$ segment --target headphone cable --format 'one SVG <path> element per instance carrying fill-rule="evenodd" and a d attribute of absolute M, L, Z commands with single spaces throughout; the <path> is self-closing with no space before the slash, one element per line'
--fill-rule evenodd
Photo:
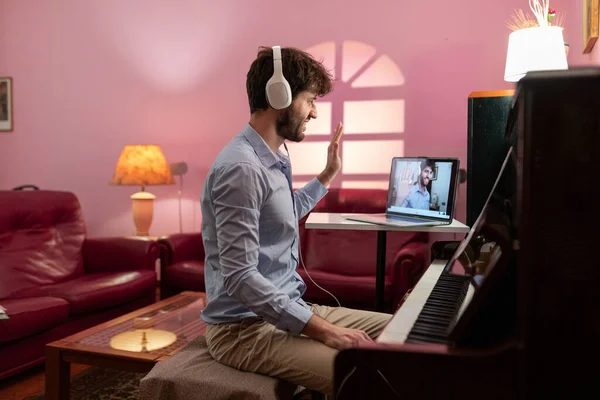
<path fill-rule="evenodd" d="M 310 275 L 303 261 L 302 255 L 301 252 L 301 248 L 299 230 L 298 228 L 297 242 L 298 240 L 298 254 L 301 266 L 302 266 L 306 274 L 312 283 L 318 288 L 324 292 L 330 295 L 336 302 L 339 307 L 342 307 L 340 301 L 330 292 L 318 285 Z M 286 143 L 284 142 L 283 144 L 291 164 L 291 159 Z M 292 195 L 293 197 L 293 192 Z"/>

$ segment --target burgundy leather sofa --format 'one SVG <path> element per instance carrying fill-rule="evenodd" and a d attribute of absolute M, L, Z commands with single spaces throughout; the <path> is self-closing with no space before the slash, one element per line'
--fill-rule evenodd
<path fill-rule="evenodd" d="M 0 191 L 0 305 L 6 308 L 10 319 L 0 321 L 0 380 L 43 362 L 45 358 L 45 344 L 70 335 L 149 304 L 155 302 L 157 281 L 155 266 L 159 253 L 159 244 L 155 241 L 123 237 L 107 238 L 88 238 L 79 202 L 74 193 L 42 190 L 38 191 Z"/>
<path fill-rule="evenodd" d="M 375 231 L 305 229 L 306 216 L 300 222 L 300 248 L 303 262 L 310 275 L 320 286 L 334 294 L 343 306 L 371 310 L 375 307 L 375 275 L 377 236 Z M 386 311 L 393 312 L 405 293 L 416 284 L 429 263 L 428 233 L 387 232 L 385 289 L 384 303 Z M 161 297 L 165 298 L 184 290 L 204 291 L 204 252 L 201 233 L 173 234 L 160 240 L 161 246 Z M 384 213 L 388 191 L 375 189 L 330 189 L 328 194 L 318 203 L 312 212 L 359 213 Z M 337 304 L 330 296 L 316 287 L 306 275 L 303 267 L 299 266 L 298 271 L 306 283 L 307 289 L 304 299 L 313 303 L 333 305 Z"/>

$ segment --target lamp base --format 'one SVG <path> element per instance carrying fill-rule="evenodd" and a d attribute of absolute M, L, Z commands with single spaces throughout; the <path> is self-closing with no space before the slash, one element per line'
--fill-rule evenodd
<path fill-rule="evenodd" d="M 135 193 L 131 196 L 132 202 L 132 208 L 133 218 L 136 229 L 136 236 L 149 236 L 149 231 L 153 218 L 153 203 L 156 196 L 146 191 L 142 191 Z"/>

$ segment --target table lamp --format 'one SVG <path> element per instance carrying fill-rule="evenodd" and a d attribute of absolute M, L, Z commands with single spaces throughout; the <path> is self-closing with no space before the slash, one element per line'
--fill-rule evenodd
<path fill-rule="evenodd" d="M 509 38 L 504 77 L 505 81 L 516 82 L 522 78 L 528 71 L 560 70 L 564 70 L 568 69 L 565 46 L 562 30 L 563 28 L 556 26 L 550 26 L 546 27 L 537 27 L 522 29 L 515 31 L 510 34 Z"/>
<path fill-rule="evenodd" d="M 163 185 L 176 184 L 160 147 L 157 145 L 126 145 L 123 150 L 118 160 L 110 185 L 124 185 L 141 186 L 141 191 L 136 193 L 131 196 L 133 217 L 137 236 L 148 236 L 153 217 L 153 203 L 156 196 L 146 191 L 145 187 L 151 185 Z"/>
<path fill-rule="evenodd" d="M 549 0 L 529 0 L 529 4 L 534 17 L 527 16 L 519 9 L 509 26 L 513 31 L 509 36 L 504 78 L 507 82 L 517 82 L 530 71 L 568 70 L 567 55 L 568 47 L 564 44 L 563 27 L 550 23 L 556 16 L 556 10 L 549 8 Z"/>

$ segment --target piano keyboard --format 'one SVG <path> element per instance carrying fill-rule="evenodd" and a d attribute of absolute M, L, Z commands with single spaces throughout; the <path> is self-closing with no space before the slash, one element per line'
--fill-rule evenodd
<path fill-rule="evenodd" d="M 376 341 L 380 343 L 394 344 L 411 343 L 446 343 L 448 328 L 453 322 L 457 318 L 461 315 L 472 296 L 474 290 L 470 282 L 470 277 L 453 275 L 443 273 L 447 260 L 435 260 L 426 271 L 405 301 L 392 318 Z"/>

